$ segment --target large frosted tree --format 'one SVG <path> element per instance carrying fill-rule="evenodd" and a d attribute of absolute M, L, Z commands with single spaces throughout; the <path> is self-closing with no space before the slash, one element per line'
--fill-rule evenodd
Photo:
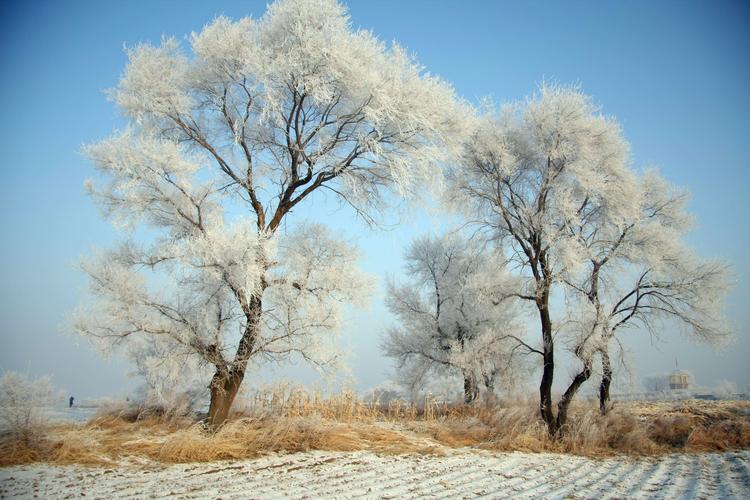
<path fill-rule="evenodd" d="M 577 354 L 585 368 L 576 376 L 583 381 L 591 375 L 596 355 L 601 358 L 600 407 L 603 414 L 607 411 L 613 371 L 610 356 L 610 347 L 620 333 L 633 328 L 644 329 L 658 338 L 666 325 L 678 325 L 687 333 L 689 338 L 713 345 L 721 345 L 731 337 L 724 311 L 725 299 L 729 286 L 729 270 L 727 264 L 719 260 L 701 259 L 686 245 L 684 235 L 692 227 L 692 219 L 685 210 L 688 192 L 673 187 L 654 170 L 648 170 L 634 183 L 632 196 L 639 206 L 633 218 L 616 221 L 610 220 L 605 207 L 587 207 L 588 215 L 584 223 L 569 229 L 585 250 L 586 262 L 579 276 L 567 282 L 574 291 L 574 302 L 578 301 L 577 316 L 585 319 L 587 335 L 579 338 Z"/>
<path fill-rule="evenodd" d="M 563 323 L 564 311 L 557 317 L 553 314 L 551 298 L 555 289 L 580 270 L 585 261 L 584 249 L 577 238 L 570 236 L 570 229 L 585 222 L 589 206 L 606 206 L 611 221 L 626 220 L 638 209 L 632 198 L 633 175 L 628 166 L 628 148 L 617 122 L 600 114 L 590 98 L 575 88 L 544 85 L 537 95 L 523 102 L 504 107 L 499 114 L 489 110 L 485 113 L 468 143 L 461 166 L 452 173 L 453 186 L 474 220 L 483 227 L 487 236 L 503 244 L 525 281 L 515 296 L 532 304 L 539 315 L 539 346 L 529 348 L 540 357 L 542 372 L 539 389 L 541 416 L 552 435 L 564 424 L 568 408 L 564 398 L 558 406 L 558 415 L 554 411 L 552 394 L 555 366 L 555 337 Z"/>
<path fill-rule="evenodd" d="M 729 335 L 721 312 L 727 287 L 727 271 L 724 263 L 696 258 L 683 241 L 690 220 L 684 210 L 685 197 L 651 170 L 639 177 L 630 166 L 629 148 L 616 121 L 601 114 L 590 98 L 576 88 L 544 85 L 537 95 L 527 101 L 505 107 L 500 113 L 486 112 L 469 141 L 461 166 L 452 173 L 453 185 L 489 238 L 501 241 L 527 281 L 515 296 L 534 304 L 538 312 L 541 341 L 538 348 L 529 348 L 541 357 L 540 414 L 552 435 L 564 430 L 571 401 L 591 375 L 597 355 L 602 362 L 601 407 L 606 410 L 612 374 L 609 349 L 618 332 L 632 326 L 645 327 L 656 335 L 663 319 L 677 320 L 696 338 L 716 344 Z M 562 335 L 580 365 L 554 408 L 552 395 L 557 335 Z"/>
<path fill-rule="evenodd" d="M 386 355 L 395 359 L 402 373 L 408 375 L 412 382 L 418 384 L 435 375 L 460 376 L 463 380 L 465 404 L 477 400 L 482 383 L 491 399 L 498 377 L 507 383 L 519 364 L 519 358 L 515 355 L 519 343 L 523 343 L 517 318 L 517 309 L 506 292 L 518 286 L 502 267 L 497 265 L 498 253 L 486 249 L 478 242 L 465 239 L 457 235 L 446 235 L 441 237 L 421 237 L 410 244 L 405 255 L 405 270 L 410 279 L 402 283 L 389 282 L 386 300 L 388 307 L 398 320 L 398 325 L 389 329 L 384 337 L 383 348 Z"/>
<path fill-rule="evenodd" d="M 209 423 L 214 428 L 224 423 L 250 363 L 280 359 L 294 352 L 319 365 L 330 361 L 330 351 L 321 347 L 322 335 L 337 328 L 341 303 L 360 299 L 367 281 L 356 271 L 356 249 L 338 240 L 316 220 L 295 224 L 284 223 L 295 210 L 305 216 L 311 194 L 325 190 L 335 195 L 369 223 L 383 207 L 383 190 L 395 188 L 401 195 L 423 189 L 453 152 L 464 110 L 447 84 L 425 73 L 397 44 L 387 47 L 367 31 L 351 29 L 345 9 L 334 0 L 283 0 L 273 3 L 259 20 L 218 18 L 190 37 L 190 51 L 185 52 L 175 38 L 165 38 L 159 46 L 141 44 L 128 51 L 129 63 L 111 97 L 129 123 L 124 130 L 84 150 L 102 176 L 88 187 L 106 216 L 132 231 L 122 244 L 83 264 L 91 279 L 94 300 L 81 309 L 75 327 L 103 347 L 122 344 L 145 365 L 178 378 L 185 366 L 207 367 L 211 373 Z"/>

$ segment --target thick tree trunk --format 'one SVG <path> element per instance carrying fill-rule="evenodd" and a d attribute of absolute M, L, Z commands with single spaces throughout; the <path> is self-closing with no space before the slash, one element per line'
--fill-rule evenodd
<path fill-rule="evenodd" d="M 541 416 L 548 428 L 548 432 L 553 436 L 556 432 L 556 421 L 554 416 L 552 398 L 552 388 L 554 373 L 554 346 L 552 334 L 552 326 L 548 306 L 549 295 L 546 291 L 537 305 L 539 311 L 542 329 L 543 345 L 543 372 L 539 390 L 540 394 L 540 410 Z"/>
<path fill-rule="evenodd" d="M 212 380 L 210 388 L 210 403 L 207 422 L 209 428 L 214 431 L 219 429 L 227 420 L 233 403 L 241 385 L 242 377 L 239 377 L 221 373 L 217 371 Z"/>
<path fill-rule="evenodd" d="M 561 436 L 567 421 L 569 407 L 576 394 L 580 388 L 589 378 L 591 374 L 591 362 L 584 362 L 584 369 L 576 375 L 570 384 L 558 403 L 558 410 L 556 422 L 556 431 L 558 436 Z"/>
<path fill-rule="evenodd" d="M 230 366 L 221 366 L 217 368 L 210 385 L 210 402 L 207 422 L 208 426 L 212 431 L 216 431 L 226 422 L 235 398 L 242 384 L 248 362 L 253 353 L 253 348 L 259 332 L 260 318 L 262 310 L 262 297 L 252 296 L 245 310 L 247 321 L 243 335 L 239 342 L 234 360 Z"/>
<path fill-rule="evenodd" d="M 478 397 L 479 390 L 475 376 L 472 374 L 465 371 L 463 375 L 464 381 L 464 403 L 467 404 L 473 403 Z"/>
<path fill-rule="evenodd" d="M 599 397 L 600 411 L 602 415 L 606 415 L 610 407 L 610 388 L 612 377 L 612 369 L 607 347 L 606 346 L 601 350 L 602 368 L 602 377 L 599 390 Z"/>

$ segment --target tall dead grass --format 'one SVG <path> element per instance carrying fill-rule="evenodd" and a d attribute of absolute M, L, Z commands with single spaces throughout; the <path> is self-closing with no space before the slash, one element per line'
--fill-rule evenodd
<path fill-rule="evenodd" d="M 552 438 L 549 434 L 545 425 L 538 417 L 538 410 L 535 405 L 524 405 L 495 408 L 458 408 L 432 421 L 416 422 L 411 424 L 415 431 L 428 434 L 436 441 L 450 447 L 474 447 L 502 451 L 546 452 L 571 453 L 580 455 L 643 454 L 652 454 L 667 450 L 654 442 L 649 432 L 649 426 L 634 416 L 624 412 L 614 412 L 602 417 L 593 404 L 574 408 L 569 422 L 561 436 Z"/>
<path fill-rule="evenodd" d="M 539 418 L 536 406 L 532 401 L 506 401 L 492 407 L 480 405 L 451 405 L 428 398 L 418 406 L 400 401 L 363 401 L 352 391 L 344 391 L 329 397 L 288 386 L 252 394 L 240 401 L 230 421 L 215 433 L 207 432 L 200 422 L 150 411 L 125 411 L 121 408 L 99 416 L 84 425 L 57 425 L 36 448 L 8 453 L 7 443 L 0 441 L 0 465 L 37 461 L 64 463 L 108 464 L 124 459 L 176 463 L 251 458 L 269 452 L 288 453 L 311 450 L 347 451 L 366 450 L 384 454 L 420 453 L 425 454 L 443 454 L 449 448 L 469 447 L 502 451 L 557 452 L 585 455 L 654 454 L 681 451 L 708 451 L 750 447 L 750 402 L 674 402 L 619 405 L 606 416 L 600 415 L 596 404 L 581 402 L 572 407 L 568 425 L 561 438 L 551 439 Z"/>
<path fill-rule="evenodd" d="M 48 377 L 42 377 L 32 381 L 25 375 L 10 371 L 6 371 L 0 378 L 0 465 L 5 465 L 9 463 L 25 463 L 37 460 L 44 455 L 43 451 L 47 445 L 47 434 L 49 427 L 49 419 L 44 410 L 45 405 L 53 403 L 56 397 L 54 389 Z"/>
<path fill-rule="evenodd" d="M 55 429 L 54 439 L 26 456 L 17 454 L 4 456 L 0 464 L 5 465 L 42 461 L 62 464 L 77 463 L 97 465 L 110 464 L 122 459 L 149 460 L 170 463 L 201 462 L 219 460 L 251 458 L 270 452 L 289 453 L 313 450 L 346 451 L 368 450 L 385 454 L 422 453 L 440 454 L 438 446 L 429 446 L 414 440 L 396 430 L 378 425 L 361 422 L 344 423 L 326 420 L 319 417 L 294 417 L 258 418 L 243 417 L 231 421 L 215 433 L 208 433 L 200 422 L 184 428 L 175 428 L 156 421 L 126 422 L 122 420 L 99 421 L 96 425 L 74 426 L 60 426 Z"/>

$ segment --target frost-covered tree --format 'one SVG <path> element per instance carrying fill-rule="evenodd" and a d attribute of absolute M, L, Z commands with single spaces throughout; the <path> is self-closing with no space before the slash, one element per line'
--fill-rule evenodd
<path fill-rule="evenodd" d="M 637 325 L 657 334 L 661 320 L 671 318 L 685 325 L 693 337 L 717 344 L 729 334 L 721 311 L 727 286 L 727 268 L 722 262 L 697 259 L 686 246 L 683 238 L 691 220 L 684 211 L 685 194 L 673 188 L 652 170 L 639 177 L 630 166 L 629 148 L 616 121 L 601 114 L 590 98 L 575 88 L 543 86 L 538 95 L 522 103 L 505 107 L 499 115 L 485 114 L 467 147 L 462 169 L 456 169 L 452 180 L 476 218 L 490 236 L 508 245 L 511 256 L 529 281 L 517 296 L 535 304 L 540 316 L 541 346 L 533 351 L 541 356 L 540 411 L 550 433 L 557 433 L 566 423 L 569 405 L 582 385 L 590 378 L 597 355 L 602 361 L 601 406 L 605 412 L 612 375 L 609 347 L 620 331 Z M 565 341 L 581 365 L 558 401 L 556 416 L 553 411 L 551 390 L 554 376 L 555 342 L 558 333 L 565 334 Z M 550 297 L 558 289 L 562 310 L 554 317 Z"/>
<path fill-rule="evenodd" d="M 730 333 L 724 312 L 725 297 L 729 287 L 728 265 L 720 261 L 698 258 L 685 243 L 684 236 L 691 227 L 692 220 L 685 210 L 687 193 L 670 185 L 655 170 L 647 170 L 633 185 L 632 196 L 639 206 L 632 219 L 611 220 L 605 207 L 586 207 L 589 215 L 584 224 L 569 229 L 586 250 L 587 262 L 578 282 L 567 282 L 591 307 L 579 317 L 587 317 L 597 333 L 585 339 L 578 354 L 585 366 L 590 367 L 595 355 L 601 356 L 602 376 L 599 392 L 600 408 L 603 413 L 607 412 L 612 372 L 610 345 L 622 331 L 635 328 L 644 329 L 658 338 L 666 320 L 683 327 L 690 338 L 717 346 L 728 340 Z M 590 369 L 580 373 L 581 378 L 590 374 Z"/>
<path fill-rule="evenodd" d="M 133 395 L 133 401 L 145 408 L 158 409 L 165 416 L 183 416 L 198 412 L 208 402 L 209 388 L 206 382 L 211 376 L 210 370 L 197 356 L 185 359 L 166 367 L 164 362 L 170 360 L 170 345 L 166 343 L 151 343 L 142 342 L 129 345 L 129 360 L 136 366 L 133 375 L 142 378 L 144 383 L 138 387 Z"/>
<path fill-rule="evenodd" d="M 735 382 L 726 380 L 719 381 L 714 389 L 714 394 L 718 397 L 722 399 L 736 399 L 739 393 L 737 385 Z"/>
<path fill-rule="evenodd" d="M 669 374 L 665 373 L 658 373 L 656 374 L 652 374 L 644 377 L 642 381 L 642 385 L 648 392 L 655 393 L 663 392 L 669 389 Z"/>
<path fill-rule="evenodd" d="M 530 349 L 541 357 L 540 413 L 550 432 L 555 434 L 567 417 L 567 402 L 561 400 L 556 417 L 553 409 L 552 390 L 555 362 L 555 335 L 563 318 L 553 318 L 550 299 L 555 288 L 580 270 L 586 261 L 585 249 L 576 237 L 571 237 L 569 229 L 585 222 L 587 205 L 606 205 L 613 221 L 629 218 L 637 208 L 631 198 L 633 175 L 628 167 L 628 148 L 617 122 L 601 114 L 590 98 L 575 88 L 543 85 L 537 95 L 523 102 L 504 107 L 499 114 L 491 110 L 484 114 L 468 144 L 461 166 L 451 175 L 459 201 L 471 211 L 471 217 L 485 229 L 489 237 L 507 246 L 510 257 L 527 281 L 516 296 L 534 305 L 538 313 L 541 344 Z"/>
<path fill-rule="evenodd" d="M 507 379 L 518 361 L 513 355 L 521 339 L 519 335 L 520 328 L 516 321 L 517 312 L 512 302 L 507 300 L 506 291 L 518 287 L 501 266 L 497 265 L 497 255 L 478 244 L 455 235 L 448 235 L 441 237 L 422 237 L 411 244 L 405 254 L 405 269 L 410 279 L 404 283 L 388 282 L 387 305 L 399 321 L 399 325 L 388 330 L 382 347 L 386 355 L 395 359 L 402 373 L 414 383 L 418 384 L 431 374 L 459 375 L 463 378 L 464 401 L 469 404 L 478 398 L 483 383 L 489 396 L 494 392 L 496 378 Z"/>
<path fill-rule="evenodd" d="M 125 130 L 84 150 L 106 181 L 89 189 L 107 217 L 129 228 L 147 227 L 139 241 L 152 236 L 150 243 L 139 245 L 134 237 L 85 264 L 97 300 L 79 314 L 76 329 L 105 346 L 126 344 L 136 356 L 149 356 L 153 367 L 179 376 L 180 370 L 206 368 L 211 372 L 209 422 L 214 428 L 224 422 L 250 362 L 277 360 L 294 352 L 320 365 L 331 360 L 330 351 L 320 348 L 321 334 L 337 328 L 340 303 L 360 299 L 366 280 L 356 271 L 356 249 L 335 239 L 318 221 L 290 226 L 284 222 L 293 211 L 302 211 L 311 194 L 325 190 L 336 195 L 369 222 L 383 206 L 383 190 L 395 187 L 402 195 L 435 177 L 436 164 L 451 158 L 465 112 L 446 83 L 427 74 L 397 44 L 387 47 L 367 31 L 351 29 L 345 8 L 333 0 L 279 0 L 260 18 L 233 22 L 221 16 L 191 36 L 188 54 L 173 37 L 156 46 L 141 44 L 128 51 L 129 63 L 111 97 L 129 122 Z"/>
<path fill-rule="evenodd" d="M 42 431 L 51 422 L 47 409 L 60 399 L 60 394 L 55 390 L 49 377 L 41 377 L 31 381 L 27 376 L 11 371 L 5 371 L 0 378 L 0 434 L 5 438 L 13 438 L 6 441 L 15 447 L 19 442 L 28 446 L 43 436 Z"/>

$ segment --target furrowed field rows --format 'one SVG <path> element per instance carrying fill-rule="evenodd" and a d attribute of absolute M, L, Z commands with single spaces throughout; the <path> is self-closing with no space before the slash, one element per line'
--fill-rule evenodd
<path fill-rule="evenodd" d="M 499 497 L 536 498 L 594 497 L 601 498 L 637 497 L 642 498 L 750 498 L 750 451 L 709 454 L 678 454 L 652 458 L 623 457 L 595 459 L 553 454 L 499 453 L 458 451 L 446 456 L 381 456 L 365 452 L 347 453 L 314 452 L 266 457 L 254 460 L 172 465 L 167 467 L 123 465 L 115 469 L 74 466 L 33 465 L 11 467 L 0 470 L 0 496 L 7 498 L 33 497 L 56 498 L 86 496 L 90 498 L 138 498 L 168 495 L 175 498 L 390 498 L 495 498 Z"/>

